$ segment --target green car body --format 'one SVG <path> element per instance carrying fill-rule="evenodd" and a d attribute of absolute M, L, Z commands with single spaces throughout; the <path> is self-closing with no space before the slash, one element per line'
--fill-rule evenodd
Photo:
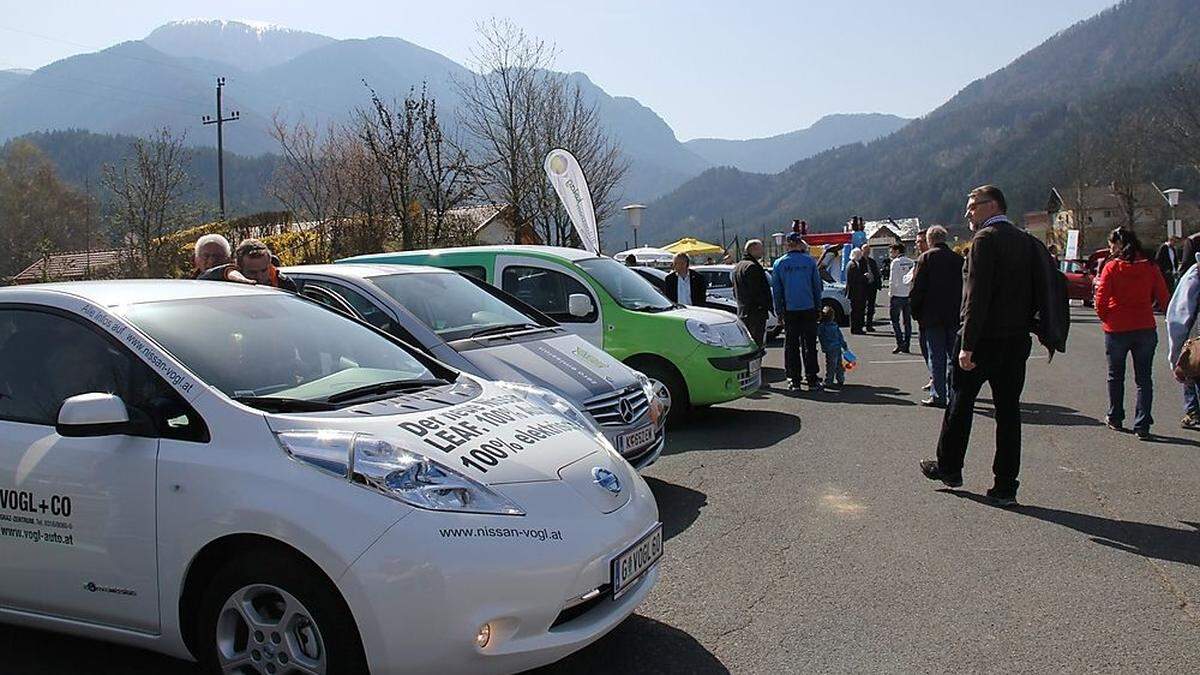
<path fill-rule="evenodd" d="M 761 351 L 741 324 L 728 313 L 692 307 L 672 306 L 649 283 L 614 260 L 571 248 L 514 245 L 469 247 L 375 254 L 354 257 L 337 262 L 414 264 L 436 266 L 474 275 L 508 292 L 559 321 L 565 327 L 608 352 L 611 356 L 665 383 L 671 391 L 674 407 L 701 406 L 735 400 L 761 386 Z M 567 305 L 578 294 L 586 294 L 594 305 L 586 316 L 571 313 Z M 638 310 L 628 307 L 631 297 L 644 298 L 647 293 L 658 299 L 655 306 L 638 305 Z M 623 304 L 599 278 L 603 278 L 622 293 Z M 707 342 L 697 337 L 697 332 L 708 338 Z"/>

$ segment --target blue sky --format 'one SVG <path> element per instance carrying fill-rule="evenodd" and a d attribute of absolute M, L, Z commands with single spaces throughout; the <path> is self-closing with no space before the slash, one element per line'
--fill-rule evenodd
<path fill-rule="evenodd" d="M 464 63 L 468 59 L 476 22 L 493 16 L 508 18 L 559 47 L 558 69 L 584 72 L 611 94 L 634 97 L 660 114 L 682 140 L 698 137 L 744 138 L 778 134 L 807 126 L 823 115 L 836 112 L 885 112 L 912 117 L 927 113 L 973 80 L 994 71 L 1057 32 L 1112 5 L 1114 0 L 1003 0 L 993 3 L 942 0 L 772 1 L 761 0 L 669 2 L 622 0 L 451 0 L 412 2 L 209 0 L 203 3 L 168 0 L 102 0 L 90 3 L 2 0 L 0 15 L 0 68 L 35 68 L 70 55 L 141 37 L 170 20 L 199 16 L 266 21 L 341 38 L 387 35 L 404 38 Z M 996 15 L 988 18 L 981 10 L 991 4 Z"/>

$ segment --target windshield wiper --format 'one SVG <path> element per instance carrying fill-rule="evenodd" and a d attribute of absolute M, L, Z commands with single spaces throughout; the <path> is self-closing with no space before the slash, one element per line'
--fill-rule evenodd
<path fill-rule="evenodd" d="M 231 400 L 269 412 L 285 413 L 290 412 L 314 412 L 334 410 L 336 407 L 327 402 L 302 399 L 274 397 L 268 396 L 236 396 Z"/>
<path fill-rule="evenodd" d="M 658 312 L 667 311 L 674 308 L 674 306 L 664 307 L 666 308 L 646 303 L 641 303 L 628 308 L 632 311 L 653 313 Z"/>
<path fill-rule="evenodd" d="M 522 329 L 531 329 L 540 328 L 542 327 L 531 323 L 523 323 L 519 324 L 509 324 L 493 326 L 480 329 L 469 334 L 469 338 L 481 337 L 483 336 L 509 332 Z"/>
<path fill-rule="evenodd" d="M 367 396 L 419 390 L 449 384 L 448 381 L 438 378 L 429 379 L 415 379 L 386 381 L 354 388 L 328 396 L 323 401 L 329 404 L 340 403 Z"/>

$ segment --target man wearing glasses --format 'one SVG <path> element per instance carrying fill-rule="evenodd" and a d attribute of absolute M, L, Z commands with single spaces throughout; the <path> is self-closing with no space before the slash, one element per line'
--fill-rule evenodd
<path fill-rule="evenodd" d="M 1035 307 L 1035 250 L 1026 234 L 1007 219 L 1005 197 L 997 187 L 986 185 L 970 191 L 965 215 L 974 233 L 965 267 L 960 329 L 956 344 L 957 358 L 951 375 L 950 398 L 937 444 L 937 459 L 920 462 L 923 475 L 952 487 L 962 486 L 962 468 L 969 440 L 975 401 L 984 382 L 990 384 L 994 402 L 996 427 L 995 484 L 986 494 L 994 505 L 1015 506 L 1021 453 L 1021 429 L 1020 400 L 1032 343 L 1030 335 Z"/>

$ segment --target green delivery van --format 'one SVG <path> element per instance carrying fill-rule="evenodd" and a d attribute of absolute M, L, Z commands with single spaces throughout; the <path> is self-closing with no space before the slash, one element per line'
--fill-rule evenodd
<path fill-rule="evenodd" d="M 452 248 L 362 255 L 338 262 L 431 265 L 475 276 L 507 292 L 555 319 L 563 326 L 623 362 L 665 385 L 670 393 L 672 416 L 693 406 L 704 406 L 733 400 L 758 389 L 761 384 L 761 352 L 742 323 L 724 311 L 674 305 L 643 278 L 614 259 L 571 248 L 513 245 Z"/>

